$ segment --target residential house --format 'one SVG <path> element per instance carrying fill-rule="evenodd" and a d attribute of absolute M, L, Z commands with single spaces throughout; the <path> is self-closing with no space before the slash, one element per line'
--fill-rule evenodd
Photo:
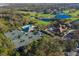
<path fill-rule="evenodd" d="M 15 47 L 15 48 L 19 48 L 20 47 L 25 46 L 36 40 L 40 39 L 43 33 L 41 31 L 37 31 L 33 32 L 32 30 L 34 29 L 28 26 L 31 26 L 29 25 L 21 27 L 24 29 L 22 30 L 21 31 L 16 29 L 17 30 L 14 30 L 4 33 L 7 38 L 10 38 L 13 43 Z M 33 27 L 33 26 L 32 25 L 32 27 Z M 28 29 L 28 27 L 29 27 L 29 28 Z M 26 33 L 27 33 L 27 34 L 26 35 Z"/>

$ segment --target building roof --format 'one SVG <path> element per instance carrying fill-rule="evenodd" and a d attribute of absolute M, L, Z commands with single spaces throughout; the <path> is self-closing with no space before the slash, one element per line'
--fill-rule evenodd
<path fill-rule="evenodd" d="M 75 39 L 79 40 L 79 30 L 75 30 L 73 31 L 72 31 L 63 36 L 65 40 L 70 40 L 68 39 L 72 40 L 70 39 Z"/>
<path fill-rule="evenodd" d="M 28 32 L 30 33 L 25 34 L 25 32 L 17 30 L 12 30 L 14 31 L 5 33 L 5 36 L 8 38 L 12 39 L 13 45 L 14 43 L 15 48 L 19 48 L 19 47 L 27 45 L 34 41 L 39 39 L 40 37 L 41 39 L 42 32 L 38 31 L 35 35 L 33 32 Z"/>
<path fill-rule="evenodd" d="M 69 24 L 71 24 L 71 28 L 75 29 L 79 29 L 79 20 L 74 20 L 76 21 L 73 21 Z"/>
<path fill-rule="evenodd" d="M 71 24 L 73 25 L 77 25 L 78 24 L 79 26 L 79 20 L 74 20 L 76 21 L 72 21 Z"/>

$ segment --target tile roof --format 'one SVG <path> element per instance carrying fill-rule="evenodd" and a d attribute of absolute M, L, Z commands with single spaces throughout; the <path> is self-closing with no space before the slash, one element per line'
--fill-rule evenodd
<path fill-rule="evenodd" d="M 28 32 L 26 35 L 25 32 L 17 30 L 12 30 L 14 31 L 5 33 L 5 36 L 8 38 L 12 39 L 12 41 L 15 46 L 15 48 L 19 48 L 19 47 L 27 45 L 36 40 L 40 39 L 42 34 L 42 32 L 38 31 L 37 34 L 32 33 L 34 32 Z"/>

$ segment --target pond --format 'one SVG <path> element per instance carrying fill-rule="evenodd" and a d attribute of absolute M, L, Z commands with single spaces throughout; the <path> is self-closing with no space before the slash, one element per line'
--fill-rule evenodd
<path fill-rule="evenodd" d="M 60 12 L 56 14 L 55 18 L 60 19 L 72 18 L 71 17 L 71 16 L 64 13 L 64 12 Z"/>
<path fill-rule="evenodd" d="M 71 16 L 61 12 L 62 13 L 58 13 L 54 16 L 56 17 L 50 18 L 40 18 L 38 19 L 46 22 L 58 20 L 64 19 L 71 18 Z"/>
<path fill-rule="evenodd" d="M 67 15 L 56 15 L 55 18 L 60 19 L 72 18 L 70 17 L 72 16 Z"/>
<path fill-rule="evenodd" d="M 52 21 L 54 19 L 52 18 L 40 18 L 38 19 L 46 22 Z"/>

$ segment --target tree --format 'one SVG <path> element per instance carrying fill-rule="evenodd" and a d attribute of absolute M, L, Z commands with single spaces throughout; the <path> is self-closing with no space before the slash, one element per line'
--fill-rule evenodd
<path fill-rule="evenodd" d="M 37 41 L 35 41 L 29 45 L 27 46 L 30 46 L 30 49 L 27 48 L 27 52 L 26 55 L 30 55 L 28 54 L 33 55 L 44 56 L 48 55 L 46 56 L 50 55 L 54 56 L 55 55 L 64 55 L 64 52 L 63 52 L 65 48 L 63 44 L 63 41 L 62 40 L 58 40 L 60 39 L 56 37 L 51 37 L 47 35 L 43 37 Z"/>

